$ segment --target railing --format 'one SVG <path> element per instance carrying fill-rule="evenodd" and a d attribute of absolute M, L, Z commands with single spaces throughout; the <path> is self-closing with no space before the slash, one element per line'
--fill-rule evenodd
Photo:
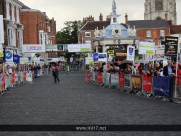
<path fill-rule="evenodd" d="M 102 73 L 93 72 L 87 71 L 86 74 L 86 78 L 85 76 L 84 82 L 94 84 L 98 86 L 110 89 L 111 88 L 118 90 L 121 90 L 121 92 L 133 93 L 139 96 L 144 96 L 148 98 L 153 97 L 161 98 L 159 99 L 163 101 L 169 100 L 167 101 L 173 102 L 180 103 L 181 97 L 181 77 L 170 77 L 172 76 L 167 77 L 147 76 L 143 76 L 128 74 L 111 74 L 106 72 Z"/>

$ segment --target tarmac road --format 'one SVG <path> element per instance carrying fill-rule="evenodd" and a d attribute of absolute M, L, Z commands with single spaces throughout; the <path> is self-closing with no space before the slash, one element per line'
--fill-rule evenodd
<path fill-rule="evenodd" d="M 22 125 L 26 124 L 29 125 L 74 125 L 149 125 L 161 124 L 168 125 L 181 124 L 181 105 L 175 104 L 168 102 L 161 102 L 155 99 L 149 99 L 111 89 L 110 90 L 93 85 L 84 83 L 85 71 L 73 71 L 68 78 L 65 72 L 60 72 L 60 83 L 54 83 L 52 75 L 49 75 L 35 79 L 32 83 L 23 84 L 14 88 L 0 96 L 0 125 L 8 124 L 9 125 L 13 124 Z M 90 136 L 100 135 L 117 136 L 130 136 L 139 135 L 148 136 L 152 135 L 165 136 L 180 136 L 181 132 L 118 132 L 120 131 L 112 132 L 107 131 L 103 132 L 97 132 L 93 131 L 85 132 L 48 132 L 0 132 L 0 136 L 6 136 L 10 135 L 15 136 L 22 136 L 26 135 L 31 136 L 57 136 L 61 135 L 66 136 Z"/>

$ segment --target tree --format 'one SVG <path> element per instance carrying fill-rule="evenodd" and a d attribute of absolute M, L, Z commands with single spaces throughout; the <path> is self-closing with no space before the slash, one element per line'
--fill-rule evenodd
<path fill-rule="evenodd" d="M 76 44 L 78 43 L 78 33 L 77 35 L 78 30 L 78 26 L 80 23 L 80 21 L 67 21 L 64 23 L 65 27 L 60 30 L 62 31 L 58 31 L 56 35 L 57 43 L 58 44 L 73 44 L 71 43 Z"/>
<path fill-rule="evenodd" d="M 58 31 L 56 35 L 57 43 L 58 44 L 77 44 L 78 42 L 78 26 L 80 25 L 81 21 L 67 21 L 64 23 L 65 27 L 60 30 L 62 31 Z M 73 53 L 68 53 L 67 51 L 63 53 L 59 53 L 58 56 L 65 56 L 65 58 L 67 58 L 68 63 L 70 60 L 71 54 Z"/>

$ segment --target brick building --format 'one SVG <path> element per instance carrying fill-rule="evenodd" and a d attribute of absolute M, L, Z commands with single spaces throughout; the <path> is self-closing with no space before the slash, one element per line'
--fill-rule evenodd
<path fill-rule="evenodd" d="M 165 36 L 169 36 L 170 34 L 170 24 L 169 26 L 170 21 L 164 20 L 135 20 L 133 21 L 127 21 L 127 24 L 128 28 L 131 27 L 135 27 L 137 35 L 140 39 L 140 41 L 145 41 L 154 42 L 156 46 L 157 45 L 161 45 L 159 44 L 163 43 Z"/>
<path fill-rule="evenodd" d="M 22 50 L 21 48 L 23 44 L 23 33 L 24 27 L 22 23 L 21 24 L 20 15 L 20 9 L 22 8 L 23 4 L 18 0 L 0 0 L 0 12 L 2 16 L 3 14 L 4 26 L 4 42 L 3 47 L 6 48 L 6 52 L 7 51 L 11 54 L 18 54 L 20 57 L 22 54 Z M 10 61 L 6 63 L 13 63 L 13 60 L 10 60 Z"/>
<path fill-rule="evenodd" d="M 43 44 L 45 45 L 56 44 L 56 20 L 55 22 L 54 18 L 50 19 L 48 17 L 46 14 L 46 12 L 42 12 L 38 10 L 34 9 L 32 9 L 24 5 L 21 10 L 21 12 L 20 17 L 22 22 L 24 26 L 24 36 L 23 34 L 24 40 L 24 44 Z M 48 56 L 52 56 L 53 53 L 45 54 L 46 53 L 41 53 L 41 57 L 48 58 Z"/>

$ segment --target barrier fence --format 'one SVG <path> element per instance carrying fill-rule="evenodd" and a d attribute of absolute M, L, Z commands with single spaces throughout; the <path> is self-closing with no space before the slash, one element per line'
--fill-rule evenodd
<path fill-rule="evenodd" d="M 90 83 L 95 84 L 102 87 L 110 89 L 111 88 L 113 88 L 119 90 L 124 91 L 128 93 L 133 93 L 139 96 L 143 96 L 142 95 L 148 98 L 150 97 L 154 97 L 158 98 L 163 101 L 169 100 L 171 102 L 175 102 L 180 103 L 181 97 L 181 77 L 167 77 L 147 76 L 143 76 L 128 74 L 112 74 L 104 72 L 104 73 L 95 72 L 87 71 L 85 77 L 84 82 L 86 83 Z"/>
<path fill-rule="evenodd" d="M 33 77 L 38 76 L 42 76 L 47 73 L 43 72 L 46 71 L 48 74 L 47 69 L 41 69 L 38 71 L 39 70 L 33 71 L 20 71 L 16 73 L 9 74 L 8 77 L 6 74 L 5 76 L 3 75 L 0 76 L 0 94 L 4 94 L 3 93 L 11 88 L 16 86 L 17 85 L 23 84 L 28 82 L 32 83 L 33 81 Z"/>

